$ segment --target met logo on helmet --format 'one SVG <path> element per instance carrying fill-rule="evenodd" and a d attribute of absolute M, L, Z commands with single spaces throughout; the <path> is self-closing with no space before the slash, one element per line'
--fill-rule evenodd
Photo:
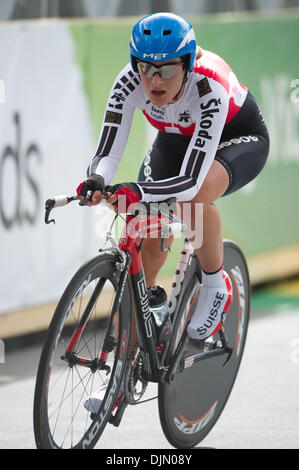
<path fill-rule="evenodd" d="M 150 59 L 159 61 L 160 60 L 166 59 L 166 58 L 168 55 L 168 53 L 152 53 L 148 54 L 144 53 L 143 56 L 144 59 Z"/>

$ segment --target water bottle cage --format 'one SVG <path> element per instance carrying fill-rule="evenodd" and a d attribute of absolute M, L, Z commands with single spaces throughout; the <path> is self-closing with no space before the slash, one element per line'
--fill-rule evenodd
<path fill-rule="evenodd" d="M 168 315 L 164 320 L 160 326 L 159 327 L 156 323 L 157 340 L 158 344 L 165 343 L 169 341 L 171 337 L 171 331 L 172 333 L 170 317 Z"/>

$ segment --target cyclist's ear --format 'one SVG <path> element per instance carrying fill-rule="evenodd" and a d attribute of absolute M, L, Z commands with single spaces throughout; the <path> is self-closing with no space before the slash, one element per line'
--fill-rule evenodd
<path fill-rule="evenodd" d="M 200 46 L 197 45 L 196 48 L 196 60 L 200 58 L 203 54 L 203 51 Z"/>

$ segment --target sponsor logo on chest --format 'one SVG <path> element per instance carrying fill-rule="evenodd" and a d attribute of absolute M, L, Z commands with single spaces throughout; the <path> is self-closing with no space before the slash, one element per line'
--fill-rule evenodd
<path fill-rule="evenodd" d="M 179 123 L 181 125 L 185 123 L 190 125 L 191 117 L 189 109 L 179 110 L 179 111 L 175 113 L 175 118 L 168 113 L 167 114 L 167 110 L 162 107 L 157 107 L 151 104 L 149 111 L 149 115 L 154 119 L 159 121 Z"/>
<path fill-rule="evenodd" d="M 157 120 L 162 121 L 166 120 L 165 119 L 165 111 L 163 108 L 157 107 L 153 105 L 151 105 L 150 114 L 150 116 Z"/>

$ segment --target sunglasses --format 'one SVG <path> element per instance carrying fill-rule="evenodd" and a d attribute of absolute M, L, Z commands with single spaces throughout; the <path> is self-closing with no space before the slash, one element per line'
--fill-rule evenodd
<path fill-rule="evenodd" d="M 157 72 L 162 79 L 167 79 L 172 78 L 177 75 L 181 72 L 181 65 L 184 65 L 184 62 L 180 61 L 181 62 L 174 62 L 163 65 L 157 66 L 151 63 L 147 62 L 138 61 L 137 66 L 139 73 L 141 72 L 149 78 L 152 78 Z"/>

